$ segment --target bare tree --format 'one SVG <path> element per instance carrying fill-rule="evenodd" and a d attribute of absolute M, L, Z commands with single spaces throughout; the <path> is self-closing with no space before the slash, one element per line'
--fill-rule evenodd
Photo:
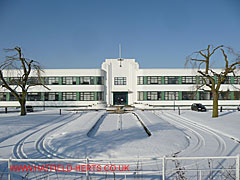
<path fill-rule="evenodd" d="M 10 91 L 10 92 L 16 99 L 20 104 L 21 110 L 21 116 L 27 115 L 26 114 L 26 101 L 27 93 L 30 87 L 38 85 L 41 85 L 48 89 L 44 84 L 42 78 L 41 79 L 41 74 L 43 71 L 40 66 L 39 62 L 25 58 L 21 48 L 20 47 L 16 47 L 12 49 L 5 49 L 6 52 L 16 52 L 16 54 L 8 56 L 6 56 L 6 60 L 2 63 L 0 65 L 0 79 L 2 82 L 2 87 L 5 88 Z M 14 75 L 14 77 L 6 77 L 8 72 L 12 72 Z M 34 73 L 36 77 L 31 77 Z"/>
<path fill-rule="evenodd" d="M 193 68 L 198 68 L 197 72 L 198 72 L 201 79 L 202 79 L 202 84 L 196 88 L 198 89 L 196 90 L 202 90 L 211 92 L 213 97 L 213 108 L 212 117 L 218 117 L 218 103 L 221 84 L 223 84 L 229 74 L 231 74 L 235 77 L 235 72 L 237 68 L 240 64 L 240 55 L 235 52 L 232 48 L 221 45 L 214 47 L 212 45 L 208 45 L 207 49 L 203 49 L 195 52 L 188 56 L 186 60 L 186 65 L 190 63 L 191 64 Z M 212 61 L 212 57 L 217 51 L 221 51 L 220 52 L 223 57 L 225 63 L 224 64 L 224 68 L 219 72 L 218 72 L 211 67 Z M 229 59 L 230 55 L 233 59 L 231 63 Z"/>

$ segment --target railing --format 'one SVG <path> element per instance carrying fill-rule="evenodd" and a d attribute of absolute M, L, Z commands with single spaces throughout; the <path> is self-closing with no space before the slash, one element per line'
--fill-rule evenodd
<path fill-rule="evenodd" d="M 99 178 L 106 179 L 108 178 L 113 179 L 154 179 L 169 180 L 173 179 L 186 180 L 192 179 L 199 180 L 227 179 L 231 180 L 239 180 L 239 163 L 240 155 L 235 156 L 205 157 L 171 157 L 149 158 L 137 158 L 115 159 L 114 158 L 108 159 L 93 159 L 89 158 L 81 159 L 0 159 L 0 179 L 6 179 L 10 180 L 17 179 L 101 179 Z"/>

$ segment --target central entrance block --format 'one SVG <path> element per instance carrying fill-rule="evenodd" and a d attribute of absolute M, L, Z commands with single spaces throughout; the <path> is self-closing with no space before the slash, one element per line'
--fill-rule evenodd
<path fill-rule="evenodd" d="M 114 92 L 113 95 L 113 105 L 128 105 L 128 92 Z"/>

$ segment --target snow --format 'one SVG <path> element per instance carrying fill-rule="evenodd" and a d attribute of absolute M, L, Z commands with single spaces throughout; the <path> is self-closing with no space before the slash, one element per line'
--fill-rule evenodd
<path fill-rule="evenodd" d="M 63 111 L 61 116 L 58 109 L 42 111 L 30 113 L 26 116 L 21 117 L 18 113 L 0 114 L 0 158 L 83 158 L 87 157 L 94 158 L 121 158 L 154 157 L 171 156 L 176 153 L 179 156 L 206 156 L 229 155 L 235 155 L 239 153 L 240 125 L 240 112 L 236 111 L 223 111 L 218 118 L 211 118 L 211 111 L 203 112 L 198 112 L 186 110 L 181 111 L 180 117 L 177 111 L 158 110 L 154 111 L 133 111 L 142 121 L 147 128 L 152 134 L 149 138 L 141 124 L 133 113 L 115 114 L 109 113 L 105 111 L 83 111 L 77 112 Z"/>
<path fill-rule="evenodd" d="M 161 125 L 155 124 L 156 128 L 153 128 L 154 132 L 154 136 L 148 137 L 148 136 L 135 116 L 130 113 L 120 115 L 116 114 L 107 114 L 96 131 L 93 136 L 87 137 L 87 128 L 83 131 L 81 127 L 89 120 L 87 117 L 82 116 L 79 120 L 72 123 L 68 128 L 68 133 L 62 136 L 54 137 L 49 143 L 51 148 L 59 154 L 64 154 L 63 156 L 74 158 L 81 158 L 85 157 L 96 158 L 114 158 L 141 157 L 162 156 L 166 154 L 171 154 L 185 148 L 187 146 L 188 142 L 183 133 L 174 127 L 169 124 L 165 123 L 165 127 L 170 126 L 163 131 Z M 177 139 L 178 142 L 167 144 L 168 138 Z M 62 143 L 63 141 L 68 143 L 67 145 Z M 158 119 L 156 115 L 154 119 Z M 95 124 L 93 122 L 92 126 Z"/>
<path fill-rule="evenodd" d="M 219 117 L 217 118 L 212 118 L 211 119 L 212 111 L 203 112 L 187 111 L 183 111 L 181 114 L 182 116 L 192 120 L 193 121 L 212 128 L 213 129 L 226 135 L 234 137 L 236 139 L 240 140 L 240 111 L 232 110 L 226 110 L 222 112 L 219 112 Z"/>

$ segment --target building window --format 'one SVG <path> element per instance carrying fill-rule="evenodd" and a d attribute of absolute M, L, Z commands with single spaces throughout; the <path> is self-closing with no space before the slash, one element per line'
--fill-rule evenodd
<path fill-rule="evenodd" d="M 143 101 L 144 99 L 144 92 L 138 92 L 138 99 L 139 101 Z"/>
<path fill-rule="evenodd" d="M 178 84 L 178 77 L 176 76 L 165 76 L 164 78 L 165 84 Z"/>
<path fill-rule="evenodd" d="M 21 83 L 21 78 L 19 77 L 10 77 L 8 81 L 9 85 L 16 85 Z"/>
<path fill-rule="evenodd" d="M 76 92 L 63 92 L 62 95 L 62 100 L 65 101 L 76 101 Z"/>
<path fill-rule="evenodd" d="M 172 91 L 169 91 L 165 92 L 165 100 L 178 100 L 178 92 Z"/>
<path fill-rule="evenodd" d="M 27 83 L 29 85 L 38 85 L 43 84 L 39 81 L 41 80 L 37 77 L 29 77 Z"/>
<path fill-rule="evenodd" d="M 59 85 L 59 82 L 58 77 L 45 77 L 44 79 L 45 85 Z"/>
<path fill-rule="evenodd" d="M 231 96 L 230 91 L 227 91 L 223 92 L 219 92 L 219 100 L 231 100 Z"/>
<path fill-rule="evenodd" d="M 80 92 L 80 99 L 78 100 L 83 101 L 94 101 L 94 92 Z"/>
<path fill-rule="evenodd" d="M 103 93 L 104 92 L 97 92 L 96 100 L 99 101 L 103 101 L 104 100 Z"/>
<path fill-rule="evenodd" d="M 147 84 L 152 84 L 150 85 L 155 84 L 161 84 L 161 76 L 147 76 Z"/>
<path fill-rule="evenodd" d="M 226 78 L 224 82 L 221 84 L 231 84 L 231 77 L 230 76 L 226 76 Z"/>
<path fill-rule="evenodd" d="M 39 92 L 31 92 L 27 94 L 27 100 L 30 101 L 41 101 L 41 93 Z"/>
<path fill-rule="evenodd" d="M 149 91 L 151 92 L 147 92 L 147 100 L 161 100 L 161 92 Z"/>
<path fill-rule="evenodd" d="M 81 76 L 80 79 L 80 85 L 93 85 L 94 83 L 94 77 L 93 76 L 89 77 L 91 76 Z"/>
<path fill-rule="evenodd" d="M 138 76 L 137 79 L 137 84 L 139 85 L 143 85 L 144 83 L 144 77 L 142 76 Z"/>
<path fill-rule="evenodd" d="M 211 100 L 212 98 L 212 94 L 210 92 L 200 91 L 199 94 L 199 99 L 202 100 Z"/>
<path fill-rule="evenodd" d="M 101 76 L 96 77 L 97 79 L 97 85 L 103 85 L 104 83 L 104 78 Z"/>
<path fill-rule="evenodd" d="M 11 93 L 10 94 L 9 101 L 17 101 L 16 97 Z M 18 93 L 18 94 L 20 97 L 21 99 L 22 93 Z"/>
<path fill-rule="evenodd" d="M 114 85 L 126 85 L 126 77 L 115 77 L 114 80 Z"/>
<path fill-rule="evenodd" d="M 240 91 L 234 91 L 234 100 L 240 100 Z"/>
<path fill-rule="evenodd" d="M 235 76 L 234 79 L 234 84 L 240 84 L 240 76 Z"/>
<path fill-rule="evenodd" d="M 182 79 L 182 84 L 196 84 L 196 77 L 194 76 L 183 76 Z"/>
<path fill-rule="evenodd" d="M 65 85 L 76 85 L 76 80 L 77 82 L 76 77 L 62 77 L 62 84 Z"/>
<path fill-rule="evenodd" d="M 45 101 L 58 101 L 59 97 L 59 93 L 55 92 L 48 92 L 50 93 L 45 93 Z"/>
<path fill-rule="evenodd" d="M 6 101 L 6 93 L 2 92 L 0 94 L 0 101 Z"/>
<path fill-rule="evenodd" d="M 196 92 L 188 91 L 183 91 L 182 94 L 182 100 L 196 100 Z"/>

